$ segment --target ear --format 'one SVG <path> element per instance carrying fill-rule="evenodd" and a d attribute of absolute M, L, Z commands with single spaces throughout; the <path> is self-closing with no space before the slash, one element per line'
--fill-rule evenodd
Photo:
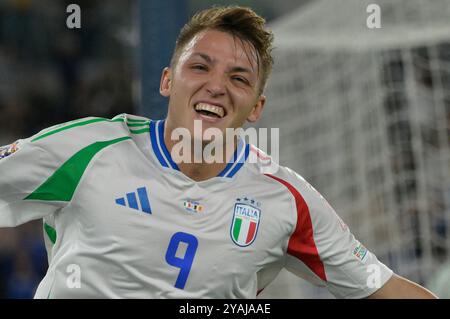
<path fill-rule="evenodd" d="M 266 97 L 264 95 L 260 95 L 258 98 L 258 99 L 247 119 L 248 122 L 255 122 L 259 120 L 262 114 L 263 109 L 266 101 Z"/>
<path fill-rule="evenodd" d="M 171 92 L 171 77 L 172 73 L 170 67 L 165 67 L 163 70 L 161 77 L 160 86 L 160 94 L 165 97 L 169 97 Z"/>

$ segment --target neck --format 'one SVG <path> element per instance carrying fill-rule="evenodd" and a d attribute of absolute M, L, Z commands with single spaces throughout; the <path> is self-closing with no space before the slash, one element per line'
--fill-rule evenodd
<path fill-rule="evenodd" d="M 201 181 L 209 179 L 215 177 L 226 167 L 227 163 L 213 163 L 209 164 L 205 163 L 182 163 L 178 164 L 178 166 L 181 172 L 182 172 L 187 176 L 192 179 L 196 181 Z"/>
<path fill-rule="evenodd" d="M 194 159 L 194 142 L 191 143 L 191 154 L 187 157 L 192 160 L 186 162 L 176 163 L 181 172 L 190 178 L 196 181 L 203 181 L 218 176 L 219 173 L 224 170 L 228 163 L 231 159 L 237 147 L 236 140 L 235 143 L 231 145 L 223 145 L 224 152 L 220 159 L 212 162 L 202 156 L 198 163 Z M 164 141 L 169 152 L 172 153 L 172 150 L 175 144 L 179 143 L 179 141 L 174 141 L 170 138 L 172 131 L 166 124 L 164 131 Z M 200 141 L 197 143 L 201 143 L 201 149 L 202 154 L 205 154 L 204 150 L 208 143 L 202 143 Z"/>

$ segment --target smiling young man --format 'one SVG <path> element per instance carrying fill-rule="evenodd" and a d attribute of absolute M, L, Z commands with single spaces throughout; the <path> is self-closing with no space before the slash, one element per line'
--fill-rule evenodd
<path fill-rule="evenodd" d="M 246 121 L 255 122 L 260 118 L 265 102 L 265 97 L 262 92 L 272 65 L 272 58 L 270 54 L 272 36 L 268 31 L 260 30 L 254 41 L 250 43 L 244 34 L 239 34 L 239 19 L 248 19 L 247 23 L 248 27 L 258 28 L 254 23 L 264 23 L 255 16 L 244 16 L 245 10 L 228 10 L 227 17 L 224 10 L 217 9 L 201 12 L 181 32 L 170 67 L 164 69 L 162 78 L 160 91 L 163 96 L 169 97 L 169 108 L 165 128 L 164 140 L 170 151 L 175 142 L 171 137 L 173 131 L 179 128 L 187 128 L 194 137 L 194 120 L 201 121 L 202 130 L 197 138 L 201 139 L 207 128 L 218 128 L 225 137 L 227 128 L 237 129 L 243 126 Z M 196 180 L 203 180 L 216 176 L 227 164 L 227 159 L 207 165 L 203 163 L 179 163 L 180 170 L 188 176 Z M 255 44 L 258 48 L 256 52 Z"/>
<path fill-rule="evenodd" d="M 265 102 L 264 87 L 272 65 L 272 34 L 265 29 L 264 20 L 246 7 L 222 7 L 201 11 L 181 31 L 170 67 L 163 70 L 160 93 L 170 99 L 167 120 L 155 121 L 124 114 L 111 119 L 88 118 L 53 127 L 0 150 L 0 226 L 14 226 L 43 217 L 50 268 L 36 291 L 36 298 L 253 298 L 272 281 L 283 267 L 303 278 L 326 287 L 337 297 L 348 298 L 378 297 L 429 298 L 434 296 L 423 288 L 396 275 L 356 240 L 325 199 L 298 174 L 282 166 L 273 174 L 264 173 L 260 161 L 249 161 L 252 152 L 259 160 L 268 156 L 238 137 L 223 146 L 232 150 L 231 155 L 213 163 L 173 160 L 177 141 L 171 137 L 180 129 L 190 133 L 192 144 L 198 138 L 205 148 L 212 139 L 201 139 L 209 128 L 225 134 L 227 129 L 237 129 L 260 118 Z M 195 133 L 195 120 L 203 126 L 199 135 Z"/>

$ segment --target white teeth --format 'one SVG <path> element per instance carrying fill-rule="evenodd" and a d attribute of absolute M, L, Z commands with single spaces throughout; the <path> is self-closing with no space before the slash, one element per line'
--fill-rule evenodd
<path fill-rule="evenodd" d="M 224 116 L 225 112 L 223 108 L 219 106 L 209 104 L 205 103 L 199 103 L 195 105 L 195 110 L 198 111 L 207 111 L 215 114 L 219 117 L 221 118 Z"/>

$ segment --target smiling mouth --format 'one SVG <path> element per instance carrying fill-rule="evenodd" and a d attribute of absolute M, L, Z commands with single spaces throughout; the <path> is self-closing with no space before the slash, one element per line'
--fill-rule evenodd
<path fill-rule="evenodd" d="M 225 110 L 223 107 L 206 103 L 200 102 L 195 105 L 194 108 L 197 113 L 212 117 L 221 118 L 225 117 Z"/>

